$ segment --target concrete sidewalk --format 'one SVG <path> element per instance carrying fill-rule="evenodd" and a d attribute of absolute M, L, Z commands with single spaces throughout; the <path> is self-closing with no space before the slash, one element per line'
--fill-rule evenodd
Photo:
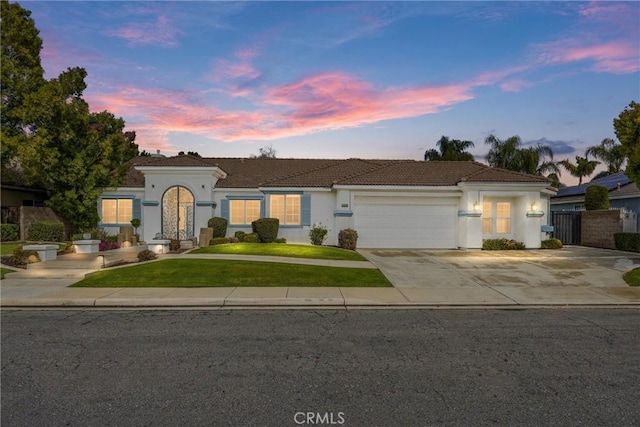
<path fill-rule="evenodd" d="M 526 286 L 512 284 L 462 286 L 451 282 L 451 271 L 446 272 L 449 278 L 447 286 L 407 287 L 399 283 L 393 288 L 295 287 L 175 288 L 73 288 L 67 287 L 80 280 L 88 273 L 100 268 L 102 260 L 95 257 L 84 260 L 76 256 L 62 256 L 60 260 L 41 263 L 37 268 L 10 274 L 0 285 L 1 307 L 213 307 L 396 307 L 400 308 L 421 307 L 473 307 L 566 306 L 640 306 L 640 288 L 625 286 L 591 287 L 587 286 Z M 235 259 L 344 267 L 377 268 L 370 262 L 316 260 L 289 258 L 222 255 L 162 255 L 161 258 L 184 258 Z M 131 256 L 134 252 L 130 250 L 118 254 L 114 252 L 108 255 L 107 262 Z M 78 263 L 70 264 L 73 258 Z M 68 268 L 69 264 L 78 268 Z"/>
<path fill-rule="evenodd" d="M 640 288 L 586 288 L 580 287 L 544 288 L 502 287 L 498 290 L 490 288 L 441 288 L 425 289 L 320 287 L 314 288 L 279 287 L 191 288 L 69 288 L 78 278 L 61 279 L 4 279 L 1 285 L 1 307 L 271 307 L 308 307 L 317 306 L 340 307 L 397 307 L 486 306 L 567 306 L 571 305 L 604 306 L 619 306 L 640 305 Z"/>

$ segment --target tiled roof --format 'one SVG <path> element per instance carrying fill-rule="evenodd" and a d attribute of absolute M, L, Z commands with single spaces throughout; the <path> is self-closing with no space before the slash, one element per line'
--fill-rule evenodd
<path fill-rule="evenodd" d="M 187 155 L 167 158 L 137 157 L 131 161 L 131 165 L 196 167 L 201 166 L 217 166 L 227 173 L 227 177 L 218 181 L 215 187 L 222 188 L 293 187 L 314 187 L 329 188 L 335 185 L 382 185 L 405 186 L 450 186 L 462 182 L 509 182 L 548 183 L 547 178 L 492 168 L 480 163 L 467 161 L 452 162 L 445 161 L 383 160 L 355 159 L 275 159 L 253 158 L 199 158 Z M 144 186 L 143 174 L 131 167 L 127 175 L 126 186 Z"/>

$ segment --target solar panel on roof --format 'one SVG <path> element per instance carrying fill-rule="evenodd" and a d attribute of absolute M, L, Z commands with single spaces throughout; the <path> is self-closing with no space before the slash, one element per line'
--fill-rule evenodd
<path fill-rule="evenodd" d="M 623 186 L 628 184 L 632 181 L 624 174 L 620 172 L 615 174 L 603 177 L 588 183 L 577 186 L 567 187 L 560 189 L 555 197 L 561 197 L 583 195 L 585 194 L 587 188 L 593 185 L 598 185 L 606 187 L 610 191 L 617 188 L 618 185 Z"/>

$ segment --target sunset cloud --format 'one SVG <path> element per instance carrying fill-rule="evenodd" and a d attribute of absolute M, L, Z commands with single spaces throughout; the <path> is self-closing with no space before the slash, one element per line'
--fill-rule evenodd
<path fill-rule="evenodd" d="M 638 55 L 637 47 L 634 48 L 631 44 L 625 41 L 617 41 L 585 45 L 575 40 L 569 39 L 547 44 L 540 47 L 541 52 L 540 59 L 544 63 L 555 64 L 588 61 L 593 62 L 593 70 L 597 72 L 607 72 L 617 74 L 626 74 L 636 72 L 640 70 L 640 59 Z"/>
<path fill-rule="evenodd" d="M 166 135 L 171 132 L 193 133 L 227 142 L 246 140 L 271 140 L 284 137 L 297 136 L 327 130 L 355 127 L 387 120 L 406 118 L 435 113 L 458 103 L 473 99 L 470 86 L 459 85 L 376 89 L 372 84 L 345 73 L 327 73 L 313 76 L 288 84 L 270 88 L 260 95 L 260 100 L 253 110 L 234 111 L 223 110 L 199 100 L 197 94 L 130 87 L 111 93 L 96 95 L 90 99 L 90 104 L 96 109 L 107 109 L 117 114 L 130 118 L 129 126 L 143 134 L 145 140 L 154 139 L 154 145 L 166 143 Z"/>
<path fill-rule="evenodd" d="M 172 47 L 177 46 L 177 37 L 180 31 L 171 24 L 166 16 L 160 16 L 153 22 L 131 23 L 121 28 L 108 31 L 106 34 L 127 40 L 131 46 L 136 46 L 155 45 L 165 47 Z"/>

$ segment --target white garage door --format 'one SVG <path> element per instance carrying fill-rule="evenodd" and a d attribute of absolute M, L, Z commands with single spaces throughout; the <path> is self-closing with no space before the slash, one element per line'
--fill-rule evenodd
<path fill-rule="evenodd" d="M 457 199 L 449 199 L 385 196 L 387 197 L 356 196 L 354 206 L 354 224 L 359 236 L 357 246 L 363 248 L 457 248 Z"/>

